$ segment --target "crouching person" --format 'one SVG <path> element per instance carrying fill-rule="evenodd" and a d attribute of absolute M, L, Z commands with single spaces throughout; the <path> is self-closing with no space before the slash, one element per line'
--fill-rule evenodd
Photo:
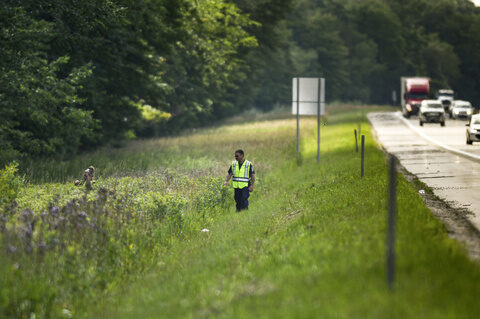
<path fill-rule="evenodd" d="M 85 184 L 85 186 L 87 190 L 92 190 L 93 188 L 93 184 L 96 182 L 92 179 L 94 178 L 95 169 L 93 166 L 89 166 L 84 172 L 83 179 L 83 181 L 75 180 L 74 182 L 75 186 L 77 186 Z"/>

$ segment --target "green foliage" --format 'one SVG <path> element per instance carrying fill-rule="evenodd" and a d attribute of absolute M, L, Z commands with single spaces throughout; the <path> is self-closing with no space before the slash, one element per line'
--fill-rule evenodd
<path fill-rule="evenodd" d="M 240 94 L 233 95 L 235 91 L 231 92 L 230 98 L 236 107 L 228 113 L 218 110 L 227 117 L 238 108 L 250 108 L 252 105 L 263 110 L 271 110 L 278 104 L 283 105 L 291 99 L 290 95 L 291 77 L 296 71 L 292 64 L 291 54 L 289 48 L 291 44 L 290 33 L 287 23 L 287 14 L 292 9 L 293 0 L 265 0 L 259 1 L 243 0 L 232 1 L 256 23 L 251 25 L 247 30 L 257 38 L 258 46 L 249 50 L 241 50 L 241 57 L 245 60 L 236 77 L 240 82 L 235 84 L 241 89 Z"/>
<path fill-rule="evenodd" d="M 176 132 L 185 127 L 193 127 L 210 123 L 215 119 L 230 113 L 240 111 L 234 109 L 229 95 L 231 90 L 239 92 L 239 84 L 243 79 L 238 77 L 238 73 L 244 67 L 238 53 L 244 49 L 256 46 L 258 41 L 244 29 L 256 24 L 239 11 L 237 7 L 228 1 L 221 0 L 207 1 L 201 1 L 187 0 L 182 8 L 181 13 L 181 28 L 184 32 L 181 41 L 177 41 L 173 47 L 171 54 L 167 56 L 166 82 L 172 90 L 167 97 L 169 107 L 167 111 L 173 115 L 166 128 L 167 132 Z"/>
<path fill-rule="evenodd" d="M 157 124 L 165 121 L 169 119 L 171 116 L 169 113 L 163 112 L 157 109 L 155 109 L 149 105 L 146 104 L 141 106 L 142 110 L 142 119 L 147 122 Z"/>
<path fill-rule="evenodd" d="M 78 90 L 89 76 L 91 72 L 90 65 L 86 65 L 76 68 L 61 76 L 61 68 L 70 62 L 66 55 L 51 60 L 46 56 L 45 49 L 48 45 L 48 41 L 53 38 L 53 25 L 47 22 L 34 20 L 24 9 L 6 6 L 1 13 L 6 17 L 2 20 L 0 27 L 3 31 L 0 38 L 0 115 L 3 119 L 0 129 L 0 141 L 6 149 L 7 153 L 0 158 L 4 163 L 19 154 L 44 155 L 58 154 L 62 155 L 77 151 L 82 142 L 92 137 L 92 133 L 96 123 L 92 116 L 92 112 L 81 108 L 84 100 L 78 96 Z"/>
<path fill-rule="evenodd" d="M 149 136 L 174 132 L 184 127 L 192 127 L 208 123 L 217 117 L 213 110 L 233 107 L 228 95 L 238 89 L 239 79 L 235 74 L 242 67 L 240 50 L 256 46 L 258 41 L 245 29 L 255 24 L 233 4 L 224 0 L 206 1 L 180 0 L 141 1 L 125 0 L 118 2 L 90 0 L 67 2 L 63 0 L 42 1 L 7 1 L 0 11 L 2 17 L 0 39 L 0 115 L 4 120 L 0 126 L 1 161 L 5 162 L 23 155 L 36 156 L 55 155 L 61 158 L 71 157 L 79 150 L 110 142 L 120 146 L 122 141 L 136 135 Z"/>
<path fill-rule="evenodd" d="M 140 136 L 156 136 L 160 135 L 165 124 L 171 117 L 171 114 L 152 107 L 153 106 L 144 103 L 144 101 L 138 101 L 137 106 L 141 112 L 141 122 L 136 129 Z"/>
<path fill-rule="evenodd" d="M 0 195 L 1 193 L 0 202 L 0 209 L 4 209 L 8 205 L 12 204 L 12 203 L 17 197 L 21 187 L 23 183 L 22 182 L 21 178 L 17 176 L 17 172 L 18 164 L 13 162 L 12 164 L 6 165 L 5 168 L 0 170 Z"/>

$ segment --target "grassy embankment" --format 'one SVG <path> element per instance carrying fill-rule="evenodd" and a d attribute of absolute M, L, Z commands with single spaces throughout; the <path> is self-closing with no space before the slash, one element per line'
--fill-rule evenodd
<path fill-rule="evenodd" d="M 5 205 L 0 201 L 0 304 L 0 317 L 29 318 L 76 316 L 90 303 L 106 292 L 111 291 L 142 274 L 169 247 L 206 227 L 219 215 L 224 214 L 232 205 L 232 189 L 221 186 L 235 149 L 248 146 L 249 158 L 257 163 L 256 168 L 265 173 L 271 170 L 270 154 L 284 153 L 292 141 L 293 121 L 280 120 L 274 123 L 259 121 L 253 123 L 202 130 L 197 134 L 190 132 L 178 137 L 134 142 L 122 149 L 106 149 L 83 155 L 69 162 L 38 161 L 23 169 L 26 182 L 22 183 L 11 175 L 12 169 L 0 173 L 0 189 L 16 195 L 16 205 Z M 84 188 L 73 186 L 73 179 L 81 177 L 83 169 L 92 164 L 97 168 L 97 180 L 94 191 L 87 193 Z"/>
<path fill-rule="evenodd" d="M 358 108 L 329 109 L 326 126 L 322 127 L 322 156 L 320 165 L 316 163 L 315 120 L 302 118 L 302 163 L 298 166 L 295 157 L 295 119 L 262 120 L 205 130 L 179 137 L 133 143 L 124 149 L 98 152 L 52 167 L 38 162 L 30 174 L 29 180 L 67 180 L 92 163 L 100 171 L 97 186 L 109 190 L 106 200 L 96 191 L 83 198 L 83 192 L 69 183 L 27 184 L 20 193 L 17 201 L 21 207 L 35 207 L 34 212 L 41 212 L 53 198 L 61 208 L 69 206 L 68 198 L 77 198 L 90 217 L 104 216 L 105 226 L 101 231 L 80 232 L 68 226 L 61 233 L 67 247 L 56 246 L 44 257 L 38 247 L 34 247 L 35 260 L 27 253 L 6 254 L 2 268 L 9 271 L 2 281 L 2 313 L 26 317 L 33 312 L 39 317 L 79 316 L 87 311 L 87 317 L 264 317 L 447 317 L 475 317 L 479 309 L 476 297 L 480 295 L 480 270 L 466 256 L 463 248 L 448 237 L 444 226 L 431 215 L 414 188 L 399 177 L 399 207 L 397 249 L 397 275 L 394 293 L 387 292 L 384 276 L 386 201 L 386 163 L 384 154 L 376 148 L 364 117 L 361 130 L 367 134 L 366 177 L 360 180 L 359 155 L 354 151 L 353 129 L 357 128 Z M 244 148 L 248 159 L 255 163 L 258 181 L 249 212 L 233 213 L 231 192 L 219 187 L 235 148 Z M 71 234 L 86 237 L 75 245 L 66 239 Z M 46 234 L 55 237 L 59 229 Z M 211 232 L 201 233 L 201 228 L 208 228 Z M 28 270 L 29 261 L 35 268 Z"/>
<path fill-rule="evenodd" d="M 445 228 L 426 208 L 416 190 L 399 175 L 398 189 L 397 268 L 394 292 L 387 291 L 385 280 L 386 198 L 387 170 L 385 157 L 372 140 L 367 123 L 362 124 L 366 136 L 366 177 L 360 180 L 359 155 L 354 152 L 353 131 L 356 126 L 357 113 L 346 110 L 329 115 L 328 123 L 322 130 L 322 156 L 320 164 L 315 163 L 315 121 L 302 120 L 305 135 L 302 144 L 304 159 L 299 167 L 285 147 L 293 147 L 292 143 L 283 144 L 282 138 L 271 141 L 284 146 L 274 152 L 268 147 L 257 149 L 247 155 L 263 158 L 274 168 L 266 175 L 259 169 L 258 188 L 252 196 L 250 211 L 239 214 L 228 213 L 218 217 L 211 225 L 209 233 L 200 233 L 174 245 L 156 261 L 156 266 L 145 279 L 125 288 L 123 295 L 114 295 L 104 301 L 95 311 L 107 317 L 145 318 L 174 317 L 274 318 L 278 317 L 347 318 L 475 318 L 479 312 L 480 272 L 478 265 L 469 260 L 460 244 L 448 238 Z M 265 122 L 265 127 L 280 132 L 292 128 L 292 122 Z M 254 133 L 254 124 L 234 127 L 240 136 Z M 250 151 L 256 143 L 256 139 L 245 138 L 245 148 Z"/>

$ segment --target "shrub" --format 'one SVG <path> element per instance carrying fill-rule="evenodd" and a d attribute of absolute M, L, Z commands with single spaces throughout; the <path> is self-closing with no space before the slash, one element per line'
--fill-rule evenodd
<path fill-rule="evenodd" d="M 22 179 L 16 175 L 17 171 L 18 163 L 15 162 L 11 164 L 6 165 L 4 169 L 0 170 L 0 208 L 4 208 L 6 205 L 10 205 L 17 197 L 19 191 L 22 185 Z"/>

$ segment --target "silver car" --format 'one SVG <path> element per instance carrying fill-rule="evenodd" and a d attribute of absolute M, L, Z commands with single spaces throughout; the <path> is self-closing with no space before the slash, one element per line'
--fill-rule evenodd
<path fill-rule="evenodd" d="M 461 100 L 457 100 L 453 101 L 452 106 L 450 112 L 450 118 L 455 119 L 461 118 L 465 119 L 469 119 L 473 113 L 473 108 L 470 102 Z"/>
<path fill-rule="evenodd" d="M 480 139 L 480 114 L 476 114 L 471 116 L 470 121 L 465 125 L 467 126 L 466 133 L 466 144 L 470 144 L 471 145 L 474 141 L 479 143 Z"/>

